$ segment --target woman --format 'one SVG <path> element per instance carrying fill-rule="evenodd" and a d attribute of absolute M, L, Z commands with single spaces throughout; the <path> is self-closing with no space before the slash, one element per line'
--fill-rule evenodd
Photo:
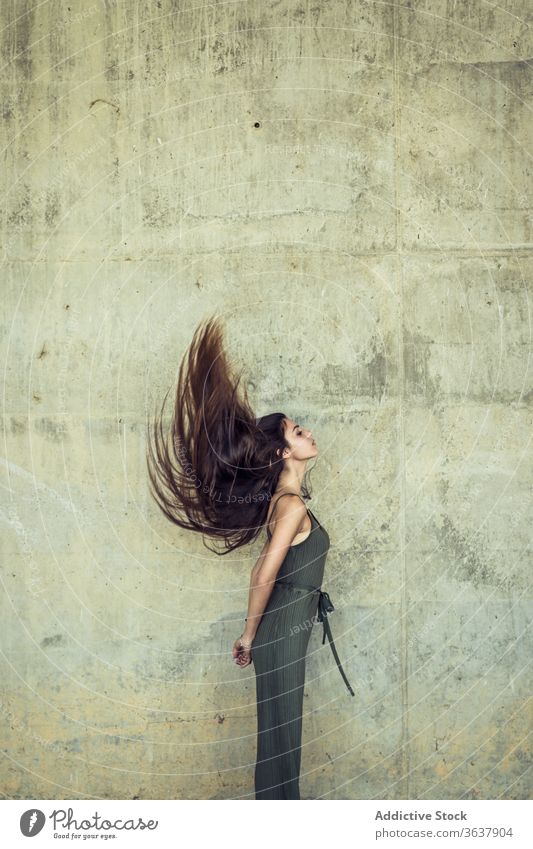
<path fill-rule="evenodd" d="M 232 656 L 241 669 L 254 662 L 257 698 L 257 755 L 255 771 L 255 799 L 299 799 L 303 695 L 306 651 L 315 617 L 322 623 L 340 671 L 351 695 L 355 695 L 344 673 L 333 642 L 326 614 L 334 609 L 328 595 L 320 589 L 330 540 L 326 531 L 303 502 L 310 497 L 303 480 L 308 461 L 319 454 L 312 432 L 279 411 L 256 419 L 245 392 L 238 393 L 240 377 L 234 377 L 224 351 L 222 327 L 214 317 L 199 326 L 179 370 L 174 409 L 169 433 L 171 438 L 165 440 L 160 418 L 155 429 L 154 447 L 148 440 L 148 469 L 153 495 L 166 517 L 177 525 L 223 541 L 225 550 L 208 549 L 222 555 L 256 539 L 265 527 L 268 536 L 251 574 L 248 609 L 244 630 L 233 646 Z"/>

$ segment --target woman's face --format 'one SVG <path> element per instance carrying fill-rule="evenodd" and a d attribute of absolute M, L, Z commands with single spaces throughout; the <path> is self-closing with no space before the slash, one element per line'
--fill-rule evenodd
<path fill-rule="evenodd" d="M 318 454 L 318 448 L 314 439 L 311 431 L 303 426 L 297 421 L 289 419 L 285 419 L 285 429 L 284 434 L 286 439 L 290 446 L 290 455 L 285 455 L 300 460 L 305 460 L 314 457 Z"/>

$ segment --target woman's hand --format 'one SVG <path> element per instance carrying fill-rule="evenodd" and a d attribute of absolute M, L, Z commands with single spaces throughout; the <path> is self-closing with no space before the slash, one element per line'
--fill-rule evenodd
<path fill-rule="evenodd" d="M 234 662 L 242 668 L 248 666 L 252 661 L 251 645 L 253 641 L 242 634 L 234 643 L 232 651 Z"/>

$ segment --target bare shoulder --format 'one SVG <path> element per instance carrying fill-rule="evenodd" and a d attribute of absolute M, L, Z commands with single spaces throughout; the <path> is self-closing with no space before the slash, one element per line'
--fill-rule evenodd
<path fill-rule="evenodd" d="M 277 574 L 295 537 L 301 533 L 307 514 L 307 507 L 298 493 L 287 492 L 277 497 L 267 523 L 273 526 L 272 534 L 266 529 L 269 536 L 268 547 L 259 572 L 268 581 L 274 581 Z"/>
<path fill-rule="evenodd" d="M 293 505 L 298 501 L 304 506 L 301 495 L 291 490 L 282 490 L 277 492 L 272 496 L 271 505 L 268 515 L 268 521 L 270 521 L 270 517 L 282 506 L 284 502 L 292 503 Z M 281 502 L 279 506 L 278 508 L 278 502 Z"/>
<path fill-rule="evenodd" d="M 274 506 L 277 515 L 291 513 L 297 510 L 304 514 L 307 512 L 307 508 L 302 498 L 299 494 L 292 492 L 286 492 L 279 496 Z"/>
<path fill-rule="evenodd" d="M 298 531 L 307 515 L 307 508 L 302 498 L 298 493 L 287 491 L 278 495 L 275 500 L 269 516 L 267 520 L 267 526 L 272 525 L 272 532 L 280 526 Z"/>

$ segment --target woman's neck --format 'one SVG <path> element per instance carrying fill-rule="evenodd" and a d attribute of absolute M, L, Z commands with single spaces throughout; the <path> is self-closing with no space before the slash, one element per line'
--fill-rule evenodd
<path fill-rule="evenodd" d="M 285 475 L 282 473 L 278 480 L 277 489 L 285 489 L 295 491 L 300 493 L 302 488 L 303 479 L 305 471 L 305 464 L 300 472 L 295 470 L 290 473 Z"/>

